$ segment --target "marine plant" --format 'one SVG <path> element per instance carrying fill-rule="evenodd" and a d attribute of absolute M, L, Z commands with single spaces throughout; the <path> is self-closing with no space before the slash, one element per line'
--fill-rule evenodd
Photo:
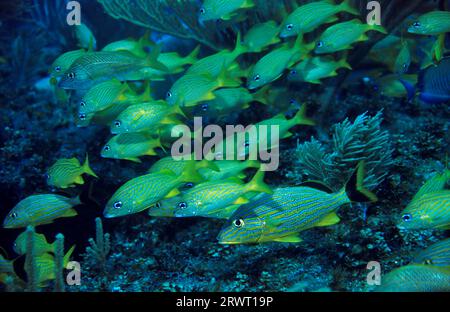
<path fill-rule="evenodd" d="M 358 162 L 364 160 L 366 164 L 367 175 L 365 179 L 365 185 L 370 189 L 374 189 L 389 175 L 389 169 L 394 163 L 392 156 L 393 149 L 391 145 L 389 133 L 381 128 L 382 118 L 382 113 L 381 111 L 372 117 L 365 113 L 357 117 L 353 123 L 347 118 L 342 122 L 335 125 L 330 143 L 331 147 L 327 149 L 325 146 L 313 137 L 310 141 L 298 145 L 294 152 L 295 154 L 293 159 L 297 159 L 293 164 L 293 168 L 291 172 L 287 173 L 288 177 L 298 179 L 301 177 L 299 182 L 304 179 L 320 180 L 332 188 L 339 187 L 345 183 L 353 171 Z"/>

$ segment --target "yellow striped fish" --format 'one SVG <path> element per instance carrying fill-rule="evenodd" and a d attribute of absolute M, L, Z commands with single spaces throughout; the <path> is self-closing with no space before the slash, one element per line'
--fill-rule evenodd
<path fill-rule="evenodd" d="M 346 12 L 355 15 L 359 15 L 359 12 L 350 5 L 348 0 L 343 1 L 341 4 L 337 5 L 328 0 L 316 1 L 300 6 L 289 15 L 282 24 L 282 29 L 280 35 L 280 37 L 284 38 L 310 32 L 323 24 L 332 23 L 339 19 L 334 15 L 341 12 Z"/>
<path fill-rule="evenodd" d="M 445 33 L 450 32 L 450 11 L 432 11 L 422 15 L 416 20 L 412 23 L 408 29 L 408 32 L 411 33 L 423 35 L 439 35 Z"/>
<path fill-rule="evenodd" d="M 101 152 L 101 156 L 105 158 L 122 159 L 140 163 L 142 161 L 138 158 L 146 155 L 153 156 L 157 155 L 156 148 L 162 146 L 159 138 L 153 138 L 151 134 L 135 132 L 137 133 L 126 133 L 117 135 L 111 138 L 104 146 Z"/>
<path fill-rule="evenodd" d="M 165 101 L 159 100 L 161 101 L 155 101 L 131 105 L 120 114 L 112 123 L 110 127 L 111 133 L 116 134 L 138 132 L 156 129 L 162 124 L 173 124 L 179 122 L 174 115 L 180 115 L 184 116 L 184 114 L 181 110 L 178 105 L 169 106 Z"/>
<path fill-rule="evenodd" d="M 41 287 L 46 285 L 48 281 L 55 280 L 55 256 L 51 254 L 47 253 L 40 256 L 37 256 L 35 260 L 36 262 L 36 266 L 35 271 L 37 284 Z M 69 262 L 75 248 L 73 245 L 63 258 L 63 264 L 65 268 Z M 29 275 L 27 268 L 24 269 Z"/>
<path fill-rule="evenodd" d="M 353 43 L 364 41 L 366 41 L 370 38 L 364 33 L 371 30 L 380 32 L 387 35 L 387 31 L 381 26 L 375 25 L 363 24 L 358 18 L 353 20 L 336 24 L 326 29 L 321 35 L 316 43 L 316 47 L 314 51 L 317 54 L 333 53 L 334 52 L 351 49 Z"/>
<path fill-rule="evenodd" d="M 57 58 L 52 64 L 49 70 L 50 75 L 53 77 L 60 77 L 64 75 L 64 74 L 71 66 L 76 60 L 83 56 L 87 53 L 87 51 L 83 49 L 71 51 L 64 53 Z"/>
<path fill-rule="evenodd" d="M 305 60 L 296 65 L 289 73 L 288 79 L 292 81 L 303 81 L 316 84 L 320 84 L 321 83 L 320 79 L 337 76 L 338 75 L 337 70 L 341 68 L 352 69 L 350 65 L 347 62 L 345 57 L 337 61 L 332 58 L 324 57 L 313 57 Z"/>
<path fill-rule="evenodd" d="M 32 195 L 19 202 L 9 213 L 5 219 L 3 224 L 4 228 L 22 228 L 28 226 L 28 225 L 35 226 L 52 223 L 56 219 L 66 217 L 72 217 L 77 215 L 77 213 L 73 208 L 74 206 L 82 204 L 79 197 L 73 198 L 69 198 L 54 194 L 44 194 L 40 195 Z"/>
<path fill-rule="evenodd" d="M 181 195 L 182 199 L 177 205 L 175 212 L 175 217 L 185 217 L 198 216 L 216 218 L 228 218 L 240 204 L 249 202 L 247 195 L 248 193 L 263 192 L 271 194 L 272 190 L 264 182 L 264 171 L 258 171 L 250 182 L 245 184 L 239 179 L 230 179 L 223 181 L 218 181 L 206 182 L 195 186 Z"/>
<path fill-rule="evenodd" d="M 51 244 L 47 242 L 45 235 L 34 232 L 34 251 L 36 256 L 42 255 L 46 253 L 54 253 L 55 249 L 55 243 Z M 18 236 L 13 244 L 13 248 L 15 252 L 19 255 L 25 255 L 27 251 L 27 239 L 28 241 L 27 231 L 25 231 Z"/>
<path fill-rule="evenodd" d="M 394 69 L 395 73 L 400 74 L 405 74 L 408 70 L 412 60 L 412 58 L 409 45 L 408 45 L 407 41 L 406 41 L 402 43 L 402 47 L 397 57 L 394 65 Z"/>
<path fill-rule="evenodd" d="M 448 238 L 433 244 L 427 248 L 417 254 L 411 262 L 413 264 L 423 264 L 437 266 L 450 266 L 450 238 Z"/>
<path fill-rule="evenodd" d="M 177 206 L 178 203 L 182 201 L 181 197 L 182 196 L 178 195 L 173 197 L 163 199 L 152 206 L 148 209 L 148 215 L 154 217 L 175 217 L 175 210 Z"/>
<path fill-rule="evenodd" d="M 140 58 L 129 52 L 123 51 L 113 52 L 103 51 L 88 53 L 77 59 L 70 67 L 62 77 L 58 85 L 61 88 L 66 89 L 87 90 L 94 86 L 95 84 L 115 78 L 122 81 L 129 80 L 141 80 L 145 78 L 145 74 L 143 71 L 147 68 L 155 68 L 159 70 L 167 71 L 167 68 L 157 60 L 160 50 L 155 48 L 146 59 Z"/>
<path fill-rule="evenodd" d="M 450 291 L 450 267 L 442 267 L 418 264 L 411 264 L 393 270 L 381 279 L 381 284 L 377 289 L 377 291 L 388 292 L 429 292 Z"/>
<path fill-rule="evenodd" d="M 178 105 L 182 107 L 189 107 L 194 106 L 198 103 L 203 101 L 212 100 L 215 98 L 213 91 L 222 87 L 234 87 L 238 86 L 237 82 L 228 78 L 226 71 L 224 71 L 216 78 L 207 73 L 196 74 L 186 74 L 179 78 L 172 86 L 166 95 L 166 101 L 171 105 Z"/>
<path fill-rule="evenodd" d="M 258 161 L 252 160 L 239 161 L 237 160 L 219 160 L 213 162 L 219 170 L 214 170 L 210 168 L 200 168 L 199 171 L 200 175 L 209 181 L 222 181 L 228 178 L 232 177 L 236 177 L 240 179 L 244 179 L 247 175 L 242 172 L 248 168 L 255 168 L 259 169 L 261 165 Z"/>
<path fill-rule="evenodd" d="M 278 35 L 280 31 L 280 26 L 274 21 L 269 21 L 264 23 L 254 25 L 245 35 L 244 38 L 243 45 L 248 48 L 248 52 L 258 53 L 262 51 L 269 46 L 280 42 Z"/>
<path fill-rule="evenodd" d="M 291 67 L 296 63 L 304 59 L 307 55 L 314 47 L 313 45 L 304 45 L 302 34 L 297 39 L 291 48 L 289 44 L 285 44 L 278 48 L 273 50 L 261 58 L 252 68 L 248 76 L 247 83 L 247 87 L 251 90 L 261 87 L 274 81 L 281 77 L 283 73 L 286 69 Z"/>
<path fill-rule="evenodd" d="M 87 174 L 92 176 L 98 178 L 94 171 L 90 168 L 88 154 L 86 154 L 85 162 L 82 166 L 77 158 L 65 159 L 61 159 L 57 160 L 55 164 L 50 167 L 47 173 L 47 182 L 49 186 L 53 186 L 59 188 L 63 188 L 74 187 L 78 184 L 82 185 L 84 182 L 82 175 Z"/>
<path fill-rule="evenodd" d="M 415 195 L 413 198 L 413 200 L 417 199 L 426 194 L 427 194 L 439 191 L 444 190 L 446 185 L 450 180 L 450 169 L 444 169 L 446 170 L 442 173 L 437 173 L 435 174 L 423 184 L 419 190 Z"/>
<path fill-rule="evenodd" d="M 376 196 L 363 188 L 362 184 L 363 178 L 364 163 L 360 163 L 347 184 L 341 191 L 333 193 L 324 186 L 313 182 L 297 187 L 276 188 L 272 195 L 260 194 L 249 203 L 238 208 L 218 235 L 219 243 L 224 244 L 260 243 L 272 241 L 281 242 L 302 242 L 299 232 L 315 227 L 337 224 L 340 220 L 336 213 L 337 209 L 342 206 L 354 202 L 376 201 Z"/>
<path fill-rule="evenodd" d="M 401 229 L 413 230 L 424 229 L 450 229 L 450 190 L 444 190 L 426 194 L 412 201 L 402 212 L 399 222 L 397 223 L 397 227 Z"/>
<path fill-rule="evenodd" d="M 114 79 L 98 84 L 93 87 L 84 95 L 79 104 L 79 114 L 88 114 L 93 113 L 104 110 L 111 106 L 119 101 L 127 101 L 128 99 L 125 93 L 131 91 L 126 83 L 123 83 L 116 79 Z"/>
<path fill-rule="evenodd" d="M 206 169 L 210 170 L 214 172 L 218 172 L 220 170 L 216 163 L 205 159 L 200 161 L 195 161 L 193 158 L 190 160 L 177 159 L 171 156 L 167 156 L 158 160 L 158 161 L 154 163 L 148 171 L 148 173 L 155 173 L 164 170 L 169 170 L 177 175 L 181 175 L 190 163 L 194 163 L 197 170 L 199 170 Z"/>
<path fill-rule="evenodd" d="M 271 118 L 262 121 L 254 125 L 254 129 L 253 133 L 250 131 L 239 132 L 224 138 L 224 139 L 215 145 L 214 151 L 209 151 L 204 158 L 222 160 L 227 159 L 237 159 L 236 156 L 240 157 L 244 157 L 248 155 L 257 155 L 258 152 L 270 150 L 278 146 L 278 140 L 288 138 L 292 136 L 292 134 L 289 130 L 295 126 L 300 125 L 308 125 L 312 126 L 316 123 L 306 116 L 307 107 L 304 103 L 292 119 L 287 119 L 283 114 L 279 114 Z M 272 127 L 276 127 L 278 132 L 272 132 Z M 265 132 L 264 130 L 262 126 L 266 127 Z"/>
<path fill-rule="evenodd" d="M 123 102 L 117 102 L 105 109 L 105 110 L 93 113 L 79 113 L 76 118 L 75 122 L 76 122 L 77 127 L 86 127 L 92 124 L 107 125 L 109 126 L 114 119 L 123 111 L 130 106 L 134 104 L 134 100 L 128 100 Z"/>
<path fill-rule="evenodd" d="M 200 10 L 199 15 L 199 21 L 202 22 L 212 20 L 219 20 L 217 19 L 229 20 L 237 15 L 237 10 L 242 9 L 246 9 L 254 7 L 255 5 L 253 0 L 205 0 Z"/>
<path fill-rule="evenodd" d="M 181 192 L 177 189 L 184 183 L 195 183 L 200 182 L 204 179 L 196 172 L 195 163 L 189 163 L 186 167 L 184 172 L 180 175 L 175 175 L 171 170 L 164 170 L 157 173 L 152 173 L 135 178 L 127 182 L 118 189 L 107 203 L 104 212 L 105 218 L 111 218 L 123 216 L 140 212 L 151 207 L 164 198 L 169 198 L 177 195 Z"/>
<path fill-rule="evenodd" d="M 260 103 L 267 104 L 267 100 L 266 98 L 268 91 L 269 86 L 266 86 L 254 93 L 250 93 L 246 88 L 225 88 L 214 91 L 215 99 L 211 101 L 203 103 L 201 106 L 202 111 L 207 111 L 209 115 L 213 116 L 217 116 L 219 114 L 227 114 L 231 112 L 235 112 L 237 108 L 238 109 L 244 109 L 249 107 L 251 102 L 256 101 Z"/>

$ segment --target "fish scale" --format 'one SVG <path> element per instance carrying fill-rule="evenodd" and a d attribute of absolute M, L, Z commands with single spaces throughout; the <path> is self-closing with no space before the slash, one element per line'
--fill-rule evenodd
<path fill-rule="evenodd" d="M 426 264 L 436 266 L 450 266 L 450 238 L 448 238 L 433 244 L 424 250 L 418 253 L 410 263 L 417 264 Z"/>

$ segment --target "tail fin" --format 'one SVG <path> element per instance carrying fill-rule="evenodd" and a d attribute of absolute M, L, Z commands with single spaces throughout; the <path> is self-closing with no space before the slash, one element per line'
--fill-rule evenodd
<path fill-rule="evenodd" d="M 80 200 L 80 196 L 76 196 L 76 197 L 69 199 L 70 201 L 70 205 L 71 203 L 72 207 L 74 207 L 78 205 L 81 205 L 82 203 L 81 198 Z"/>
<path fill-rule="evenodd" d="M 236 80 L 229 77 L 228 74 L 228 70 L 225 68 L 223 68 L 217 79 L 218 87 L 239 87 L 240 85 L 239 81 Z"/>
<path fill-rule="evenodd" d="M 355 202 L 375 202 L 378 200 L 377 196 L 368 190 L 364 188 L 363 184 L 365 172 L 365 162 L 361 160 L 358 164 L 357 168 L 354 172 L 345 186 L 345 191 L 350 201 Z"/>
<path fill-rule="evenodd" d="M 66 267 L 70 260 L 70 258 L 72 255 L 75 249 L 76 245 L 73 245 L 66 254 L 63 259 L 64 268 L 65 267 Z"/>
<path fill-rule="evenodd" d="M 340 66 L 340 67 L 350 69 L 348 70 L 352 70 L 352 69 L 351 65 L 347 62 L 347 55 L 345 55 L 342 59 L 338 61 L 338 62 Z"/>
<path fill-rule="evenodd" d="M 307 125 L 314 126 L 315 124 L 316 123 L 312 120 L 306 117 L 307 104 L 302 104 L 301 108 L 299 110 L 294 117 L 295 124 L 300 125 Z"/>
<path fill-rule="evenodd" d="M 253 94 L 253 100 L 261 103 L 265 105 L 268 105 L 268 94 L 270 91 L 270 85 L 266 85 Z"/>
<path fill-rule="evenodd" d="M 252 179 L 246 186 L 246 190 L 248 191 L 263 192 L 268 194 L 272 194 L 273 192 L 271 188 L 264 182 L 264 171 L 262 171 L 258 170 L 254 177 Z"/>
<path fill-rule="evenodd" d="M 344 0 L 339 6 L 341 10 L 354 15 L 360 15 L 360 12 L 351 6 L 350 1 L 351 0 Z"/>
<path fill-rule="evenodd" d="M 368 25 L 368 29 L 371 30 L 380 32 L 384 34 L 388 34 L 387 30 L 382 26 L 374 24 L 372 25 Z"/>
<path fill-rule="evenodd" d="M 196 163 L 195 161 L 191 161 L 189 162 L 188 162 L 184 169 L 183 173 L 182 173 L 180 178 L 182 182 L 188 182 L 199 183 L 203 181 L 204 181 L 204 179 L 197 171 Z"/>
<path fill-rule="evenodd" d="M 198 55 L 200 51 L 201 47 L 201 45 L 198 45 L 187 57 L 186 55 L 187 64 L 194 64 L 198 59 Z"/>
<path fill-rule="evenodd" d="M 83 172 L 89 175 L 93 176 L 97 178 L 99 178 L 92 169 L 91 169 L 89 164 L 88 153 L 86 153 L 86 157 L 85 161 L 83 165 Z"/>
<path fill-rule="evenodd" d="M 143 102 L 147 102 L 152 101 L 154 100 L 151 94 L 151 92 L 150 81 L 148 80 L 144 82 L 144 90 L 142 94 L 140 94 L 139 99 Z M 129 85 L 128 88 L 129 90 Z"/>
<path fill-rule="evenodd" d="M 160 54 L 161 50 L 161 46 L 157 45 L 156 46 L 155 45 L 146 59 L 146 63 L 149 67 L 166 72 L 169 72 L 169 69 L 165 65 L 158 61 L 158 58 Z"/>
<path fill-rule="evenodd" d="M 239 57 L 241 55 L 245 53 L 247 53 L 248 49 L 245 45 L 243 45 L 241 36 L 241 32 L 239 31 L 237 35 L 236 44 L 235 48 L 232 53 L 233 54 L 235 59 Z"/>

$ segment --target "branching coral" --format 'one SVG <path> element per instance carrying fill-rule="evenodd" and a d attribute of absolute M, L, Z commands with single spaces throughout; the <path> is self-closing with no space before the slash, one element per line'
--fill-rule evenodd
<path fill-rule="evenodd" d="M 366 161 L 366 177 L 365 181 L 366 185 L 369 189 L 375 189 L 384 179 L 388 174 L 388 168 L 393 164 L 392 155 L 393 150 L 391 147 L 390 139 L 387 131 L 381 129 L 382 113 L 378 112 L 374 117 L 370 117 L 365 113 L 357 117 L 353 124 L 347 119 L 340 123 L 334 126 L 334 132 L 332 140 L 332 152 L 327 153 L 321 143 L 313 138 L 310 142 L 299 145 L 296 150 L 297 162 L 293 172 L 287 175 L 291 176 L 299 175 L 311 179 L 322 181 L 334 189 L 339 189 L 347 180 L 360 160 Z"/>
<path fill-rule="evenodd" d="M 89 241 L 90 247 L 86 247 L 86 252 L 89 257 L 94 260 L 98 267 L 104 272 L 105 270 L 106 258 L 110 251 L 110 236 L 108 233 L 104 234 L 102 222 L 100 218 L 96 218 L 95 223 L 96 221 L 96 239 L 90 238 Z"/>

